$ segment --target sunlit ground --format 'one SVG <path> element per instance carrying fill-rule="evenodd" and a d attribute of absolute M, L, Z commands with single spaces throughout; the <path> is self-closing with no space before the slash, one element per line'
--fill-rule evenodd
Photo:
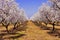
<path fill-rule="evenodd" d="M 25 27 L 27 27 L 26 30 L 20 31 L 18 30 L 18 31 L 16 31 L 16 34 L 4 34 L 3 37 L 0 38 L 5 38 L 5 40 L 9 40 L 10 39 L 11 40 L 15 39 L 15 40 L 60 40 L 60 38 L 59 38 L 60 36 L 59 35 L 60 26 L 55 26 L 56 30 L 58 31 L 57 33 L 56 32 L 55 33 L 49 33 L 52 28 L 51 29 L 43 29 L 43 28 L 41 28 L 41 27 L 34 24 L 33 22 L 29 21 Z M 3 29 L 6 30 L 5 27 L 1 27 L 0 30 L 2 31 Z M 49 25 L 49 24 L 47 26 L 48 26 L 48 28 L 52 27 L 52 25 Z M 9 29 L 11 29 L 13 25 L 11 25 L 9 26 L 10 28 Z M 45 25 L 46 26 L 46 25 Z M 10 26 L 11 26 L 11 27 Z M 19 28 L 18 29 L 19 29 Z"/>

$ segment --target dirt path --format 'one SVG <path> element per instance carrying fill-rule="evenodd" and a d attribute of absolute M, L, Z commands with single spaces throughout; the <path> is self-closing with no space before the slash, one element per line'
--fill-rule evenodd
<path fill-rule="evenodd" d="M 27 25 L 28 28 L 27 29 L 25 33 L 26 33 L 26 36 L 24 36 L 20 38 L 17 39 L 19 40 L 60 40 L 58 37 L 55 37 L 51 36 L 48 34 L 47 33 L 48 30 L 43 30 L 38 27 L 33 23 L 29 21 Z"/>

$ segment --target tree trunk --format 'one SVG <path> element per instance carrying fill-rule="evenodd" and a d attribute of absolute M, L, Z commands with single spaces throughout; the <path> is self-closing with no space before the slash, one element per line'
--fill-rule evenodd
<path fill-rule="evenodd" d="M 45 24 L 47 28 L 47 23 L 45 23 Z"/>
<path fill-rule="evenodd" d="M 1 24 L 6 27 L 7 34 L 8 33 L 9 33 L 8 29 L 9 23 L 7 25 L 3 23 Z"/>
<path fill-rule="evenodd" d="M 6 26 L 6 30 L 8 34 L 9 33 L 8 28 L 8 26 Z"/>
<path fill-rule="evenodd" d="M 9 27 L 9 22 L 6 26 L 6 29 L 9 34 L 8 25 Z"/>
<path fill-rule="evenodd" d="M 14 28 L 13 29 L 17 28 L 16 27 L 15 28 L 16 24 L 14 24 Z"/>
<path fill-rule="evenodd" d="M 16 27 L 17 21 L 14 25 L 14 28 L 12 29 L 16 29 Z"/>
<path fill-rule="evenodd" d="M 47 27 L 47 22 L 46 25 Z"/>
<path fill-rule="evenodd" d="M 52 31 L 56 30 L 55 29 L 55 24 L 53 22 L 53 27 Z"/>

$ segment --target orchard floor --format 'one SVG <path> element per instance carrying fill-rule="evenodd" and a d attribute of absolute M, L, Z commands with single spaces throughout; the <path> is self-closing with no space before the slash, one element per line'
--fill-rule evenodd
<path fill-rule="evenodd" d="M 50 30 L 45 30 L 45 29 L 42 29 L 40 28 L 41 27 L 36 25 L 33 22 L 29 21 L 27 24 L 27 25 L 26 25 L 27 29 L 25 31 L 22 31 L 20 32 L 20 31 L 17 31 L 17 33 L 20 33 L 20 34 L 16 34 L 16 35 L 20 35 L 20 34 L 26 34 L 20 37 L 20 36 L 17 37 L 12 39 L 11 37 L 10 40 L 13 40 L 14 39 L 14 40 L 60 40 L 59 35 L 56 32 L 55 34 L 49 34 L 48 32 L 50 32 Z M 7 35 L 7 36 L 6 35 L 4 35 L 6 37 L 8 36 L 9 37 L 9 36 L 14 36 L 14 35 Z M 5 40 L 9 40 L 9 39 L 5 39 Z M 3 28 L 1 30 L 2 30 Z M 2 38 L 2 37 L 1 38 Z M 4 37 L 3 37 L 4 38 Z M 2 39 L 3 40 L 3 39 Z"/>

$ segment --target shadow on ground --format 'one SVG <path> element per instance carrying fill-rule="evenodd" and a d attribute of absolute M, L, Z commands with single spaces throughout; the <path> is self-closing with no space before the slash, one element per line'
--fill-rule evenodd
<path fill-rule="evenodd" d="M 14 30 L 13 28 L 9 30 L 9 32 L 8 34 L 6 30 L 1 30 L 0 33 L 0 40 L 4 40 L 15 39 L 19 38 L 26 35 L 27 34 L 17 33 L 17 31 L 21 32 L 22 31 L 26 31 L 26 27 L 27 29 L 26 25 L 22 25 L 18 27 L 17 26 Z"/>
<path fill-rule="evenodd" d="M 56 30 L 54 31 L 49 30 L 51 31 L 47 32 L 49 35 L 60 38 L 60 32 Z"/>
<path fill-rule="evenodd" d="M 44 30 L 48 30 L 47 33 L 48 34 L 51 36 L 57 37 L 60 38 L 60 29 L 56 28 L 55 27 L 55 31 L 52 31 L 52 27 L 49 27 L 45 25 L 41 25 L 40 23 L 40 25 L 37 23 L 33 23 L 41 29 Z M 54 25 L 56 26 L 60 26 L 60 25 Z"/>

